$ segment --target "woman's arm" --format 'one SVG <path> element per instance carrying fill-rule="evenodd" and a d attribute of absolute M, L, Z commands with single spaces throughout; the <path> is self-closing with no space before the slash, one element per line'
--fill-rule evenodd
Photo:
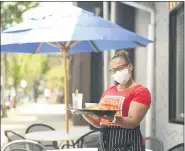
<path fill-rule="evenodd" d="M 115 124 L 117 124 L 125 128 L 130 129 L 137 127 L 140 123 L 144 117 L 147 112 L 149 108 L 149 107 L 143 104 L 135 102 L 131 102 L 129 110 L 128 117 L 116 117 L 116 121 Z M 112 116 L 104 116 L 102 117 L 101 118 L 111 121 L 109 122 L 113 121 L 114 117 Z"/>
<path fill-rule="evenodd" d="M 133 99 L 130 104 L 128 113 L 128 117 L 117 117 L 116 120 L 115 124 L 121 125 L 122 127 L 127 128 L 134 128 L 138 126 L 143 119 L 147 112 L 150 106 L 151 102 L 151 97 L 150 93 L 147 88 L 143 88 L 138 90 L 137 91 Z M 104 118 L 110 120 L 108 121 L 113 121 L 113 118 L 115 117 L 102 117 Z"/>
<path fill-rule="evenodd" d="M 81 115 L 83 116 L 86 121 L 95 127 L 99 128 L 100 126 L 100 118 L 97 116 L 93 116 L 86 114 Z"/>
<path fill-rule="evenodd" d="M 149 108 L 150 107 L 143 104 L 136 102 L 131 102 L 129 110 L 128 117 L 117 117 L 115 124 L 118 124 L 125 128 L 134 128 L 138 126 L 143 119 L 147 112 Z"/>

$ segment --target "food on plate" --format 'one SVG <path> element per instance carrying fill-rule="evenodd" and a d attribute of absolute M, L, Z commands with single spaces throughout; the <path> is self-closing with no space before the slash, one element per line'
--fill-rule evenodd
<path fill-rule="evenodd" d="M 107 107 L 106 106 L 98 105 L 99 104 L 95 105 L 87 106 L 86 109 L 97 110 L 107 110 Z"/>

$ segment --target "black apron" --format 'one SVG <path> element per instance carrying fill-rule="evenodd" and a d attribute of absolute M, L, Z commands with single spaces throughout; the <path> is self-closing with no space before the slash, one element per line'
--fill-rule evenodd
<path fill-rule="evenodd" d="M 117 126 L 101 126 L 100 134 L 98 151 L 143 151 L 142 142 L 142 137 L 139 125 L 137 128 L 131 129 L 127 129 Z"/>

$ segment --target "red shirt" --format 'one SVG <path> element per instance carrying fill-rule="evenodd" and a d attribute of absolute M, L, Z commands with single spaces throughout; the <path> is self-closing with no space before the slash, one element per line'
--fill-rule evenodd
<path fill-rule="evenodd" d="M 131 88 L 129 88 L 123 91 L 118 91 L 117 89 L 117 85 L 110 87 L 109 87 L 103 94 L 99 104 L 101 107 L 101 105 L 110 110 L 123 110 L 116 113 L 116 116 L 128 117 L 129 106 L 132 101 L 133 101 L 144 104 L 148 106 L 150 106 L 151 102 L 151 96 L 149 90 L 141 85 L 137 85 Z M 115 126 L 119 126 L 106 120 L 102 119 L 100 124 L 102 125 Z"/>

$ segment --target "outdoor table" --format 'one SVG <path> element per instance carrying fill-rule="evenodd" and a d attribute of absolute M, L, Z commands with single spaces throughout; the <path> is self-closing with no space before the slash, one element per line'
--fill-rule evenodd
<path fill-rule="evenodd" d="M 88 151 L 86 150 L 91 151 L 98 151 L 98 149 L 96 148 L 77 148 L 75 149 L 66 149 L 52 150 L 47 150 L 50 151 Z M 145 151 L 151 151 L 153 150 L 145 149 Z"/>
<path fill-rule="evenodd" d="M 54 131 L 44 131 L 32 132 L 25 134 L 26 139 L 37 141 L 61 141 L 76 140 L 82 136 L 83 135 L 91 131 L 89 130 L 83 131 L 75 130 L 71 130 L 67 135 L 66 131 L 62 130 L 56 130 Z"/>
<path fill-rule="evenodd" d="M 98 151 L 98 149 L 96 148 L 77 148 L 73 149 L 65 149 L 51 150 L 47 150 L 50 151 Z"/>

